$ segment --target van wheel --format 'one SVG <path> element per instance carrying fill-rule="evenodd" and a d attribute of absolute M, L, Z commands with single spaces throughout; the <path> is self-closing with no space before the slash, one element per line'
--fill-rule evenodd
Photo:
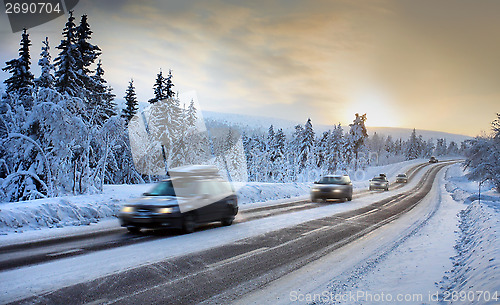
<path fill-rule="evenodd" d="M 188 234 L 194 232 L 196 227 L 196 224 L 194 216 L 191 214 L 189 214 L 184 216 L 183 224 L 182 228 L 184 233 Z"/>
<path fill-rule="evenodd" d="M 221 220 L 222 225 L 225 226 L 230 226 L 233 222 L 234 218 L 230 217 L 232 218 L 225 218 Z"/>
<path fill-rule="evenodd" d="M 347 201 L 352 201 L 352 196 L 351 196 L 347 198 Z"/>

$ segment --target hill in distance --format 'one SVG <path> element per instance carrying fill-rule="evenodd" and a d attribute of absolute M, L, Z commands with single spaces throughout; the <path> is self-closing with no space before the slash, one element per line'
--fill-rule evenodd
<path fill-rule="evenodd" d="M 206 121 L 214 121 L 236 127 L 242 131 L 247 130 L 257 132 L 266 133 L 272 124 L 275 130 L 281 128 L 286 134 L 290 135 L 294 130 L 294 126 L 298 124 L 304 125 L 306 121 L 301 122 L 290 120 L 260 116 L 248 115 L 240 114 L 203 111 L 203 116 Z M 400 138 L 404 140 L 409 138 L 413 130 L 409 128 L 381 127 L 367 127 L 368 134 L 372 137 L 375 132 L 380 136 L 390 136 L 395 140 Z M 417 135 L 421 135 L 424 140 L 442 138 L 446 139 L 448 143 L 452 141 L 459 143 L 472 137 L 463 135 L 437 131 L 423 130 L 416 129 Z M 321 125 L 312 123 L 316 134 L 320 134 L 334 127 L 331 125 Z M 347 126 L 343 126 L 345 132 Z"/>

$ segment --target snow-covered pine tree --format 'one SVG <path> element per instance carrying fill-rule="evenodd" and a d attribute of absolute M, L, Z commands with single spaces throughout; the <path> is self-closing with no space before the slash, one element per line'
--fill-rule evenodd
<path fill-rule="evenodd" d="M 380 162 L 380 157 L 381 159 L 384 149 L 384 137 L 379 135 L 375 132 L 370 142 L 370 149 L 371 151 L 376 153 L 378 157 L 378 161 Z M 381 165 L 379 164 L 374 164 L 377 165 Z"/>
<path fill-rule="evenodd" d="M 435 151 L 435 155 L 438 156 L 446 155 L 447 149 L 446 139 L 444 138 L 439 138 L 438 137 Z"/>
<path fill-rule="evenodd" d="M 195 106 L 194 101 L 192 98 L 191 100 L 187 110 L 186 119 L 187 123 L 190 128 L 195 127 L 197 119 L 197 110 Z"/>
<path fill-rule="evenodd" d="M 280 182 L 285 182 L 285 179 L 288 175 L 289 166 L 285 163 L 286 145 L 286 137 L 281 127 L 276 133 L 274 142 L 275 146 L 274 150 L 275 152 L 274 169 L 275 181 Z"/>
<path fill-rule="evenodd" d="M 433 139 L 428 139 L 428 140 L 423 142 L 423 150 L 421 153 L 423 158 L 430 158 L 432 155 L 435 149 Z"/>
<path fill-rule="evenodd" d="M 447 155 L 454 156 L 458 155 L 459 154 L 459 150 L 458 146 L 455 141 L 451 141 L 447 149 Z"/>
<path fill-rule="evenodd" d="M 128 125 L 128 123 L 137 112 L 138 108 L 138 103 L 135 91 L 135 87 L 133 83 L 133 79 L 131 79 L 128 88 L 126 89 L 126 93 L 124 97 L 125 101 L 125 107 L 122 111 L 122 115 L 120 115 L 124 118 L 125 122 L 125 125 Z"/>
<path fill-rule="evenodd" d="M 394 143 L 390 134 L 386 139 L 384 147 L 385 151 L 390 155 L 395 155 Z"/>
<path fill-rule="evenodd" d="M 365 139 L 368 137 L 366 128 L 365 126 L 365 122 L 367 118 L 366 114 L 360 115 L 356 113 L 352 124 L 348 125 L 350 126 L 349 137 L 348 141 L 355 158 L 355 171 L 358 167 L 358 154 L 363 144 Z"/>
<path fill-rule="evenodd" d="M 12 76 L 4 81 L 6 85 L 6 92 L 10 93 L 13 92 L 17 93 L 20 95 L 29 95 L 34 83 L 33 82 L 34 77 L 30 70 L 30 64 L 31 66 L 29 48 L 31 46 L 31 42 L 29 36 L 26 29 L 23 29 L 22 37 L 20 45 L 19 54 L 19 58 L 11 60 L 6 63 L 6 67 L 2 68 L 3 71 L 6 71 L 12 74 Z"/>
<path fill-rule="evenodd" d="M 274 163 L 276 156 L 275 147 L 276 149 L 275 140 L 275 134 L 273 125 L 270 125 L 267 135 L 266 148 L 268 160 L 267 161 L 267 168 L 266 172 L 267 178 L 270 182 L 274 181 L 274 170 L 275 168 Z"/>
<path fill-rule="evenodd" d="M 189 126 L 187 122 L 187 111 L 184 104 L 184 108 L 180 110 L 179 116 L 175 118 L 180 123 L 177 128 L 176 133 L 173 140 L 173 145 L 171 151 L 172 154 L 171 167 L 176 167 L 189 164 L 189 159 L 193 159 L 188 156 L 190 152 L 187 139 L 188 138 Z"/>
<path fill-rule="evenodd" d="M 417 159 L 419 156 L 419 147 L 418 138 L 416 134 L 416 129 L 413 129 L 413 130 L 409 139 L 408 142 L 406 150 L 406 160 L 410 160 Z"/>
<path fill-rule="evenodd" d="M 309 179 L 309 173 L 311 168 L 311 164 L 314 164 L 313 147 L 314 149 L 315 136 L 312 124 L 310 117 L 304 126 L 302 138 L 302 142 L 300 146 L 299 155 L 299 173 L 306 172 L 305 180 L 308 181 Z"/>
<path fill-rule="evenodd" d="M 295 180 L 297 180 L 299 172 L 300 164 L 300 150 L 303 139 L 304 128 L 301 124 L 297 124 L 294 128 L 294 131 L 290 142 L 289 153 L 287 154 L 288 158 L 288 163 L 291 164 L 290 172 L 290 176 Z"/>
<path fill-rule="evenodd" d="M 42 46 L 40 56 L 38 63 L 40 67 L 41 72 L 40 77 L 35 79 L 35 84 L 40 88 L 53 88 L 54 86 L 55 78 L 53 74 L 54 67 L 51 60 L 50 49 L 48 37 L 47 36 L 43 42 L 42 40 Z"/>
<path fill-rule="evenodd" d="M 327 171 L 332 174 L 336 173 L 339 168 L 339 165 L 343 164 L 344 155 L 343 148 L 344 147 L 343 140 L 344 139 L 343 134 L 343 130 L 340 123 L 334 126 L 334 129 L 330 133 L 328 141 L 328 154 L 326 155 Z"/>
<path fill-rule="evenodd" d="M 327 172 L 327 164 L 326 160 L 327 156 L 331 153 L 330 151 L 329 140 L 331 131 L 329 130 L 324 132 L 323 133 L 321 137 L 322 138 L 317 139 L 314 152 L 315 156 L 315 166 L 322 171 L 320 172 L 322 173 Z"/>

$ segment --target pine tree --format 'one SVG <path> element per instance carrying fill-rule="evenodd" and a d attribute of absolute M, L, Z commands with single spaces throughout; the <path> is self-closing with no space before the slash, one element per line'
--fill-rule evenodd
<path fill-rule="evenodd" d="M 274 151 L 275 151 L 274 157 L 275 157 L 274 163 L 275 169 L 275 177 L 276 181 L 280 182 L 284 182 L 286 173 L 289 167 L 285 165 L 286 136 L 281 128 L 276 132 L 274 141 L 275 145 Z"/>
<path fill-rule="evenodd" d="M 165 88 L 166 91 L 165 94 L 167 98 L 174 98 L 175 96 L 174 92 L 172 89 L 174 86 L 172 79 L 173 75 L 172 74 L 172 70 L 169 69 L 169 73 L 166 79 Z"/>
<path fill-rule="evenodd" d="M 2 68 L 3 71 L 6 71 L 12 74 L 12 76 L 3 82 L 7 85 L 6 92 L 16 92 L 22 95 L 29 93 L 29 91 L 33 86 L 33 81 L 34 77 L 30 70 L 30 64 L 31 66 L 29 48 L 31 46 L 31 42 L 29 39 L 29 35 L 26 29 L 23 29 L 22 38 L 20 43 L 21 47 L 19 50 L 19 58 L 11 60 L 6 63 L 6 67 Z"/>
<path fill-rule="evenodd" d="M 195 106 L 194 101 L 192 98 L 191 101 L 187 110 L 187 115 L 186 117 L 187 123 L 189 127 L 193 127 L 196 125 L 197 117 L 197 110 Z"/>
<path fill-rule="evenodd" d="M 74 22 L 73 11 L 69 11 L 69 15 L 68 20 L 63 31 L 63 39 L 57 49 L 60 50 L 59 56 L 55 59 L 55 64 L 56 70 L 55 74 L 56 78 L 56 89 L 63 94 L 64 92 L 68 93 L 72 96 L 76 96 L 84 86 L 83 82 L 78 73 L 78 69 L 77 62 L 80 62 L 79 55 L 76 43 L 77 42 L 76 31 L 76 26 Z"/>
<path fill-rule="evenodd" d="M 128 123 L 137 112 L 138 108 L 138 102 L 136 97 L 135 88 L 133 84 L 133 79 L 131 79 L 128 87 L 126 90 L 126 94 L 124 98 L 126 102 L 126 106 L 122 111 L 122 116 L 125 120 L 125 124 L 128 125 Z"/>
<path fill-rule="evenodd" d="M 275 156 L 274 151 L 273 151 L 275 147 L 275 134 L 273 125 L 270 125 L 267 136 L 267 148 L 269 159 L 271 163 L 274 162 Z"/>
<path fill-rule="evenodd" d="M 99 47 L 88 42 L 91 38 L 92 32 L 88 23 L 88 17 L 84 14 L 81 18 L 80 25 L 75 29 L 76 41 L 76 49 L 79 54 L 78 58 L 76 62 L 76 68 L 79 74 L 83 76 L 89 75 L 91 71 L 89 69 L 90 65 L 94 63 L 97 58 L 101 53 L 101 49 Z"/>
<path fill-rule="evenodd" d="M 43 46 L 41 47 L 42 51 L 40 54 L 40 58 L 38 62 L 41 70 L 40 78 L 35 79 L 35 83 L 38 87 L 45 88 L 53 88 L 55 80 L 53 73 L 54 67 L 51 62 L 50 48 L 48 38 L 47 36 L 44 41 L 42 41 Z"/>
<path fill-rule="evenodd" d="M 393 136 L 389 135 L 386 140 L 385 143 L 385 151 L 390 154 L 395 154 L 394 141 L 393 143 L 392 137 Z"/>
<path fill-rule="evenodd" d="M 447 147 L 446 140 L 445 138 L 439 138 L 441 139 L 437 139 L 437 142 L 435 151 L 435 155 L 438 156 L 445 155 L 447 151 Z"/>
<path fill-rule="evenodd" d="M 161 101 L 167 98 L 168 97 L 167 92 L 167 82 L 165 78 L 164 78 L 161 69 L 160 71 L 157 75 L 157 77 L 155 83 L 153 87 L 154 91 L 154 97 L 148 101 L 152 104 Z"/>
<path fill-rule="evenodd" d="M 326 161 L 328 164 L 328 170 L 331 174 L 336 173 L 343 161 L 344 154 L 343 151 L 344 144 L 343 143 L 343 130 L 340 123 L 337 125 L 335 125 L 333 130 L 330 134 L 328 145 L 329 147 L 328 151 L 330 152 L 326 157 Z"/>
<path fill-rule="evenodd" d="M 418 139 L 416 134 L 416 130 L 414 128 L 412 132 L 412 133 L 409 140 L 408 139 L 408 144 L 406 152 L 406 160 L 410 160 L 417 159 L 419 155 Z"/>
<path fill-rule="evenodd" d="M 297 178 L 300 170 L 300 148 L 303 141 L 303 132 L 304 128 L 301 124 L 297 124 L 294 128 L 294 130 L 290 144 L 290 148 L 289 161 L 292 165 L 291 172 L 291 176 L 295 179 Z"/>
<path fill-rule="evenodd" d="M 116 104 L 114 101 L 115 96 L 112 92 L 112 88 L 106 85 L 107 81 L 103 78 L 104 72 L 102 65 L 101 60 L 99 60 L 95 73 L 92 77 L 94 84 L 94 92 L 90 98 L 89 106 L 94 118 L 93 122 L 100 125 L 104 124 L 105 120 L 116 114 Z"/>
<path fill-rule="evenodd" d="M 313 157 L 312 152 L 314 145 L 314 138 L 315 140 L 314 131 L 312 125 L 311 119 L 309 118 L 304 126 L 302 138 L 302 142 L 300 146 L 299 159 L 299 173 L 302 173 L 306 169 L 307 169 L 312 162 Z"/>
<path fill-rule="evenodd" d="M 354 153 L 355 159 L 355 170 L 357 170 L 358 164 L 358 154 L 360 149 L 364 142 L 365 138 L 367 138 L 367 131 L 365 125 L 366 118 L 366 114 L 360 115 L 356 113 L 352 124 L 350 124 L 349 140 L 352 152 Z"/>
<path fill-rule="evenodd" d="M 453 141 L 451 141 L 448 147 L 447 151 L 447 155 L 449 155 L 453 156 L 458 155 L 459 149 L 457 143 Z"/>

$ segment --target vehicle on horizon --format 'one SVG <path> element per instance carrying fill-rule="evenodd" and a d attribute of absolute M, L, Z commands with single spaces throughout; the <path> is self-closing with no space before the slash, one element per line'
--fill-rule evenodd
<path fill-rule="evenodd" d="M 386 176 L 384 175 L 379 175 L 369 180 L 369 189 L 370 191 L 380 189 L 387 191 L 389 190 L 389 182 Z"/>
<path fill-rule="evenodd" d="M 216 167 L 200 165 L 175 168 L 169 170 L 169 177 L 155 185 L 149 192 L 144 193 L 142 197 L 129 202 L 124 205 L 118 215 L 121 225 L 133 233 L 137 233 L 143 228 L 172 228 L 181 229 L 186 233 L 192 233 L 198 224 L 220 221 L 225 226 L 231 225 L 238 211 L 238 200 L 235 192 L 229 182 L 220 176 Z"/>
<path fill-rule="evenodd" d="M 429 163 L 438 163 L 438 159 L 436 157 L 432 156 L 431 155 L 431 159 L 430 157 Z"/>
<path fill-rule="evenodd" d="M 320 199 L 324 200 L 333 199 L 337 199 L 350 201 L 352 200 L 353 188 L 352 183 L 348 175 L 325 175 L 318 181 L 314 182 L 314 184 L 311 188 L 311 200 L 314 202 Z"/>
<path fill-rule="evenodd" d="M 405 173 L 401 173 L 396 176 L 396 183 L 406 183 L 408 182 L 408 178 L 406 174 Z"/>

